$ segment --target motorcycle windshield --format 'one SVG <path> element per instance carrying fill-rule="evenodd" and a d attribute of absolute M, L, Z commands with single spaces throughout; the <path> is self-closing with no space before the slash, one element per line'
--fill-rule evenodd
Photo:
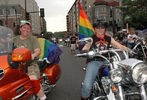
<path fill-rule="evenodd" d="M 11 29 L 7 27 L 1 26 L 0 27 L 0 55 L 7 55 L 7 54 L 12 52 L 13 44 L 13 33 Z"/>

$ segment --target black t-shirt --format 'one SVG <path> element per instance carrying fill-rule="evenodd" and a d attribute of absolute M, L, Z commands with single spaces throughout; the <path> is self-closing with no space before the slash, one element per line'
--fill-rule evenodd
<path fill-rule="evenodd" d="M 111 41 L 111 37 L 106 35 L 105 34 L 104 38 L 100 38 L 95 35 L 92 36 L 93 42 L 92 47 L 94 48 L 98 48 L 100 50 L 106 50 L 110 47 Z"/>
<path fill-rule="evenodd" d="M 72 37 L 70 38 L 71 44 L 75 44 L 76 42 L 76 37 Z"/>
<path fill-rule="evenodd" d="M 94 48 L 98 48 L 100 50 L 105 50 L 109 49 L 111 42 L 111 37 L 106 35 L 105 34 L 104 38 L 96 37 L 98 36 L 94 35 L 92 36 L 93 42 L 93 43 L 91 47 L 91 49 Z M 95 57 L 94 58 L 90 58 L 86 59 L 88 60 L 88 62 L 96 60 L 103 61 L 105 60 L 103 58 Z M 109 55 L 105 54 L 103 55 L 106 57 Z"/>

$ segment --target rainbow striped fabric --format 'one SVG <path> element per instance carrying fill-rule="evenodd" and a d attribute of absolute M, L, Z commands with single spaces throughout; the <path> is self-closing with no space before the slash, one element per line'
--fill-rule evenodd
<path fill-rule="evenodd" d="M 56 62 L 56 64 L 59 63 L 60 60 L 59 57 L 62 53 L 62 50 L 55 44 L 51 42 L 50 41 L 43 38 L 38 38 L 38 41 L 40 45 L 41 51 L 41 53 L 39 57 L 41 59 L 47 58 L 50 63 L 54 62 L 55 58 L 56 60 L 55 64 Z"/>
<path fill-rule="evenodd" d="M 81 5 L 80 2 L 78 2 L 80 10 L 79 23 L 79 39 L 85 38 L 90 36 L 94 35 L 94 29 L 91 24 L 84 10 L 83 10 Z"/>

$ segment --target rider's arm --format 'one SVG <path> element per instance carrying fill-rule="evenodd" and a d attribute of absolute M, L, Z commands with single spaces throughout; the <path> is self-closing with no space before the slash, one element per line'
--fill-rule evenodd
<path fill-rule="evenodd" d="M 33 50 L 32 57 L 32 61 L 36 56 L 38 58 L 41 53 L 41 50 L 40 45 L 36 37 L 32 37 Z"/>
<path fill-rule="evenodd" d="M 123 50 L 131 50 L 125 46 L 122 45 L 118 42 L 113 39 L 115 38 L 111 38 L 111 45 L 116 48 Z"/>
<path fill-rule="evenodd" d="M 85 45 L 82 50 L 89 50 L 93 42 L 93 40 L 94 39 L 90 38 L 91 40 L 91 44 L 85 44 Z"/>
<path fill-rule="evenodd" d="M 34 53 L 32 55 L 32 60 L 36 57 L 38 57 L 39 56 L 41 52 L 40 48 L 36 48 L 34 51 Z"/>

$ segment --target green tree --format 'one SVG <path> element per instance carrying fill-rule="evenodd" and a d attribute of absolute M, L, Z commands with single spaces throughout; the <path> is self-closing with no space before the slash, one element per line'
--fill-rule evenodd
<path fill-rule="evenodd" d="M 123 0 L 123 6 L 119 8 L 122 10 L 124 18 L 124 22 L 125 24 L 128 23 L 129 25 L 130 26 L 135 27 L 137 29 L 142 29 L 147 28 L 147 0 Z"/>
<path fill-rule="evenodd" d="M 52 37 L 54 37 L 52 32 L 45 32 L 44 34 L 43 32 L 43 37 L 46 39 L 51 40 Z"/>
<path fill-rule="evenodd" d="M 60 32 L 56 32 L 54 33 L 55 37 L 62 38 L 64 38 L 66 31 L 62 31 Z"/>

